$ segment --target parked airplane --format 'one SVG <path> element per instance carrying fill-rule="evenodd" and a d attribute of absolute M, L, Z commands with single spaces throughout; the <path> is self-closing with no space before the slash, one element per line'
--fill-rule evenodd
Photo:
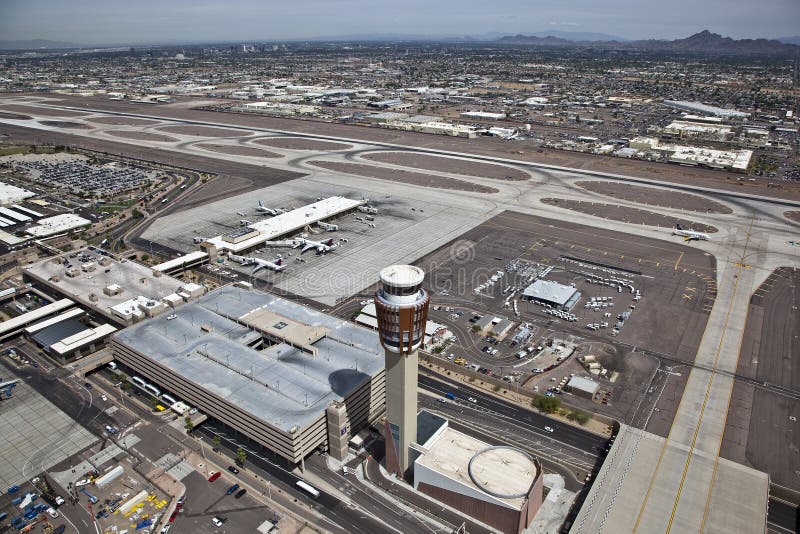
<path fill-rule="evenodd" d="M 266 207 L 262 204 L 261 200 L 259 200 L 258 203 L 257 211 L 262 213 L 266 213 L 266 214 L 275 216 L 286 212 L 287 211 L 279 208 L 274 209 Z"/>
<path fill-rule="evenodd" d="M 286 268 L 282 263 L 282 259 L 278 259 L 274 262 L 257 258 L 248 258 L 253 261 L 256 265 L 251 274 L 263 268 L 267 268 L 274 271 L 281 271 Z"/>
<path fill-rule="evenodd" d="M 683 236 L 685 241 L 700 240 L 709 240 L 710 238 L 708 234 L 695 231 L 691 230 L 686 230 L 681 227 L 681 225 L 676 223 L 676 227 L 673 231 L 673 235 Z"/>
<path fill-rule="evenodd" d="M 317 254 L 325 254 L 333 250 L 338 247 L 338 244 L 335 244 L 333 237 L 323 242 L 317 242 L 303 239 L 303 247 L 301 250 L 301 254 L 309 250 L 316 249 Z"/>
<path fill-rule="evenodd" d="M 256 262 L 255 261 L 254 258 L 236 255 L 229 251 L 228 256 L 229 260 L 234 261 L 243 265 L 248 265 Z"/>
<path fill-rule="evenodd" d="M 250 221 L 245 219 L 241 219 L 243 220 L 240 220 L 240 226 L 248 226 L 252 224 L 254 224 Z"/>
<path fill-rule="evenodd" d="M 237 215 L 241 217 L 245 217 L 247 215 L 243 212 L 239 211 L 240 212 L 236 212 Z"/>

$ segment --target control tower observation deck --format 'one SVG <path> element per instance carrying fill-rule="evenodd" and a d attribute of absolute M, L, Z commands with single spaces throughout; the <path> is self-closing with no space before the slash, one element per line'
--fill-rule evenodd
<path fill-rule="evenodd" d="M 384 434 L 386 445 L 386 469 L 404 477 L 411 465 L 409 457 L 409 444 L 417 439 L 417 396 L 418 362 L 417 350 L 423 341 L 430 299 L 427 291 L 422 288 L 425 273 L 422 269 L 409 265 L 393 265 L 380 271 L 381 287 L 376 291 L 375 303 L 380 341 L 385 350 L 386 408 L 386 418 L 384 424 Z"/>

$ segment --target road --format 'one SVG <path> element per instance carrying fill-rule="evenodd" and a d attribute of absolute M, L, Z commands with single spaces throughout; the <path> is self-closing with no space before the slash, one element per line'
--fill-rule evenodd
<path fill-rule="evenodd" d="M 442 396 L 449 392 L 454 393 L 457 398 L 456 402 L 465 407 L 479 409 L 485 414 L 495 417 L 508 425 L 513 425 L 534 433 L 544 439 L 553 440 L 576 449 L 597 455 L 598 450 L 606 446 L 608 438 L 587 431 L 575 426 L 557 420 L 505 401 L 475 388 L 443 378 L 437 379 L 424 375 L 419 375 L 419 387 Z M 470 397 L 475 398 L 477 402 L 473 404 L 465 399 Z M 546 426 L 555 429 L 552 433 L 543 430 Z"/>
<path fill-rule="evenodd" d="M 792 505 L 775 498 L 770 498 L 769 502 L 768 519 L 768 528 L 772 531 L 778 534 L 790 534 L 798 532 L 798 527 L 800 527 L 800 510 L 797 505 Z"/>

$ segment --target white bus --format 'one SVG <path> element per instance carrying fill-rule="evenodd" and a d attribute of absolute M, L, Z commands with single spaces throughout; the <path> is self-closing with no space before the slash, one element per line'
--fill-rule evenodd
<path fill-rule="evenodd" d="M 317 489 L 312 486 L 301 480 L 298 480 L 296 484 L 297 487 L 303 490 L 307 493 L 316 498 L 318 497 L 320 493 Z"/>
<path fill-rule="evenodd" d="M 141 387 L 145 387 L 146 386 L 146 382 L 141 378 L 137 376 L 133 376 L 131 380 L 133 382 Z"/>
<path fill-rule="evenodd" d="M 171 405 L 176 403 L 177 401 L 175 398 L 167 394 L 162 394 L 160 399 L 166 402 L 167 402 Z"/>
<path fill-rule="evenodd" d="M 153 395 L 153 396 L 158 397 L 161 395 L 161 392 L 154 386 L 150 384 L 146 384 L 143 386 L 145 390 Z"/>

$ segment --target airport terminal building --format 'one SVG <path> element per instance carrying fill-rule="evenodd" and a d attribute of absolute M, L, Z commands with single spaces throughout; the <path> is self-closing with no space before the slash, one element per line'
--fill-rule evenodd
<path fill-rule="evenodd" d="M 135 376 L 190 405 L 244 437 L 294 465 L 319 448 L 325 448 L 335 457 L 344 456 L 351 437 L 380 418 L 385 410 L 384 357 L 377 336 L 369 330 L 270 294 L 254 290 L 246 282 L 223 287 L 184 305 L 172 315 L 162 314 L 118 332 L 112 338 L 114 356 L 118 364 Z"/>

